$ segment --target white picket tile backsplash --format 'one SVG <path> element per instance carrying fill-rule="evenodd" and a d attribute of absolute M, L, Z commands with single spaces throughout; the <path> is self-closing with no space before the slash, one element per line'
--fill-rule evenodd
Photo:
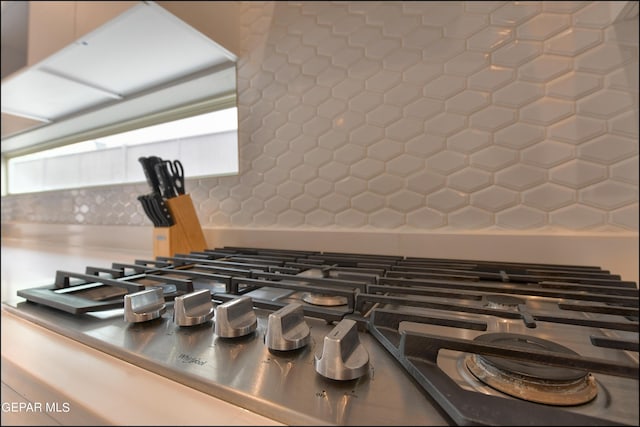
<path fill-rule="evenodd" d="M 638 231 L 638 17 L 616 16 L 618 2 L 503 2 L 242 2 L 241 29 L 243 50 L 238 63 L 239 136 L 240 175 L 186 182 L 204 227 L 317 228 L 418 231 L 441 230 L 527 230 L 544 228 L 577 231 Z M 122 188 L 99 188 L 6 197 L 2 209 L 3 220 L 98 224 L 148 224 L 135 197 L 148 191 L 144 184 L 126 187 L 129 195 L 123 196 Z"/>

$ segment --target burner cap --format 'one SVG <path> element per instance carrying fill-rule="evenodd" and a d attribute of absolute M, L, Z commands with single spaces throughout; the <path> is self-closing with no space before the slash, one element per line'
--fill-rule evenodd
<path fill-rule="evenodd" d="M 335 306 L 346 305 L 348 302 L 347 298 L 343 296 L 329 295 L 325 294 L 313 293 L 305 293 L 301 300 L 310 304 L 321 306 Z"/>
<path fill-rule="evenodd" d="M 496 294 L 485 295 L 485 299 L 488 307 L 493 308 L 514 308 L 521 304 L 526 304 L 526 301 L 523 299 L 508 295 Z"/>
<path fill-rule="evenodd" d="M 561 406 L 577 405 L 591 401 L 597 395 L 597 388 L 593 376 L 586 371 L 540 364 L 493 356 L 486 356 L 473 354 L 466 357 L 465 361 L 468 368 L 480 381 L 506 394 L 526 400 L 552 405 Z M 579 355 L 571 349 L 550 341 L 531 336 L 508 333 L 490 333 L 479 336 L 474 340 L 487 344 L 506 345 L 523 349 L 535 349 L 573 355 Z"/>

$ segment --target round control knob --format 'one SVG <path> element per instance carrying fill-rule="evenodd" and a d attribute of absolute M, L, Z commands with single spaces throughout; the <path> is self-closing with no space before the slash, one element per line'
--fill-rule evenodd
<path fill-rule="evenodd" d="M 214 315 L 214 308 L 209 289 L 202 289 L 194 292 L 179 296 L 174 299 L 174 321 L 177 326 L 192 326 L 204 323 L 212 319 Z"/>
<path fill-rule="evenodd" d="M 156 287 L 125 295 L 124 298 L 124 320 L 131 323 L 136 323 L 143 322 L 159 318 L 166 310 L 166 306 L 162 288 Z"/>
<path fill-rule="evenodd" d="M 308 344 L 310 340 L 310 330 L 304 319 L 304 313 L 302 305 L 298 303 L 290 303 L 277 311 L 269 315 L 265 340 L 267 347 L 272 350 L 283 351 L 288 351 L 301 348 Z"/>
<path fill-rule="evenodd" d="M 236 299 L 228 301 L 218 306 L 216 310 L 215 327 L 215 334 L 223 338 L 232 338 L 244 336 L 249 334 L 256 330 L 257 326 L 257 319 L 253 307 L 253 302 L 251 298 L 247 296 L 243 296 Z"/>
<path fill-rule="evenodd" d="M 318 373 L 325 377 L 336 380 L 349 380 L 361 377 L 367 373 L 369 369 L 369 356 L 367 351 L 364 346 L 360 343 L 356 321 L 349 319 L 342 319 L 329 334 L 324 337 L 324 344 L 321 357 L 315 356 L 315 368 Z"/>

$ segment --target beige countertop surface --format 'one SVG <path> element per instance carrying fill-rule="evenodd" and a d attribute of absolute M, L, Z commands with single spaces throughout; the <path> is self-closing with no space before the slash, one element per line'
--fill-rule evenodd
<path fill-rule="evenodd" d="M 2 314 L 2 425 L 278 425 L 274 421 L 130 364 L 29 322 L 8 311 L 3 303 Z M 64 270 L 83 272 L 86 266 L 109 267 L 112 262 L 132 262 L 136 259 L 153 259 L 148 251 L 140 250 L 69 246 L 43 241 L 2 238 L 2 301 L 21 300 L 16 294 L 17 289 L 52 284 L 56 270 Z"/>

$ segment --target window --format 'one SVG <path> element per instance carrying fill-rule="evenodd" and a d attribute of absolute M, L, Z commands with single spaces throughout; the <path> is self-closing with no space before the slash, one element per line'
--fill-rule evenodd
<path fill-rule="evenodd" d="M 186 179 L 201 176 L 238 174 L 237 107 L 225 109 L 99 138 L 8 159 L 8 191 L 13 194 L 138 182 L 144 182 L 145 178 L 139 158 L 153 155 L 169 160 L 180 159 L 184 166 Z"/>

